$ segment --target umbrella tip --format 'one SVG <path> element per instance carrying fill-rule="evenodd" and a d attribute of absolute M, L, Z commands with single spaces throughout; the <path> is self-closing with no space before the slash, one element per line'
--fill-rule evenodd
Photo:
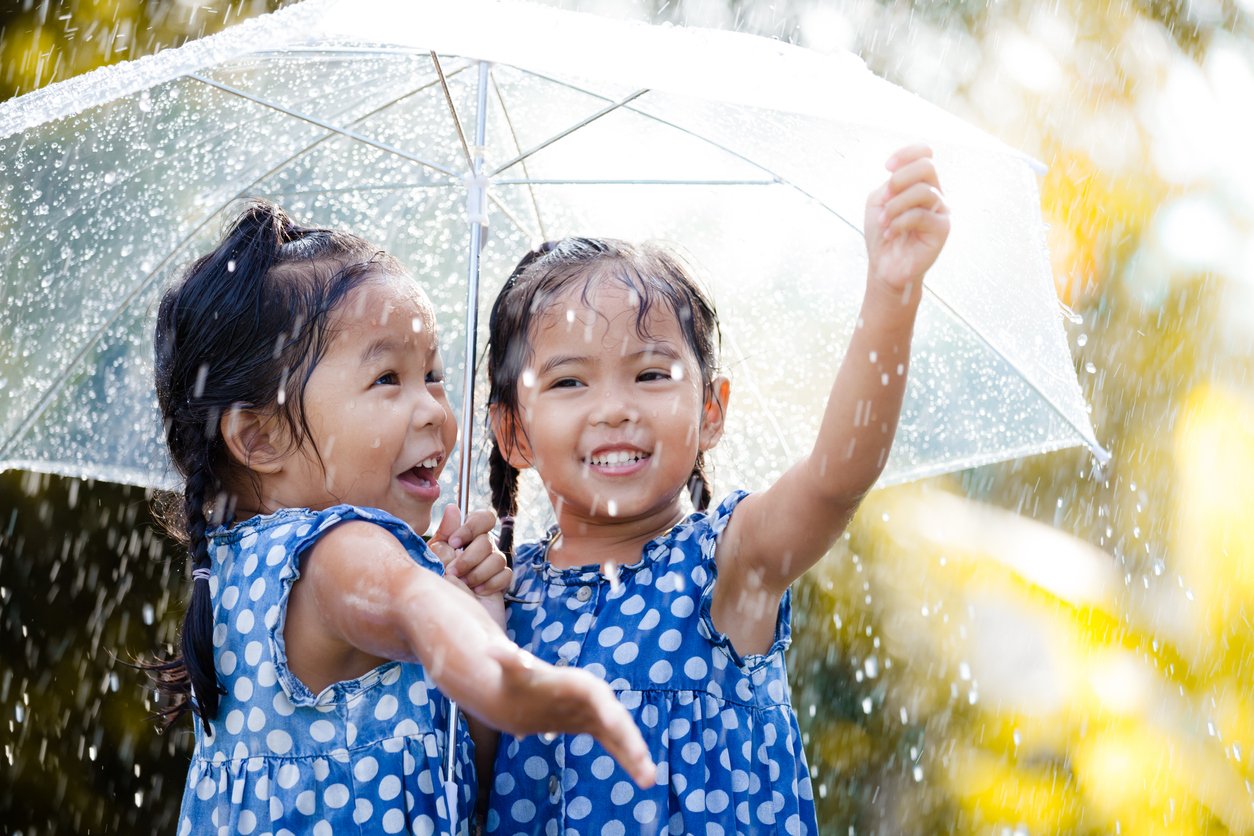
<path fill-rule="evenodd" d="M 1089 441 L 1090 450 L 1097 462 L 1097 468 L 1104 468 L 1112 460 L 1112 454 L 1095 441 Z"/>

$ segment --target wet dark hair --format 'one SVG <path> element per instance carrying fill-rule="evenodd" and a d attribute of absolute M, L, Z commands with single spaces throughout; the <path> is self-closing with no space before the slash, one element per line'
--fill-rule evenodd
<path fill-rule="evenodd" d="M 209 569 L 210 557 L 206 532 L 210 524 L 230 525 L 234 513 L 228 487 L 254 475 L 233 460 L 219 431 L 220 417 L 234 407 L 274 411 L 297 447 L 311 437 L 304 410 L 304 391 L 310 375 L 331 341 L 330 316 L 354 289 L 386 272 L 405 273 L 397 261 L 366 241 L 342 230 L 301 227 L 278 206 L 259 200 L 248 205 L 230 224 L 217 248 L 193 262 L 166 290 L 159 307 L 155 332 L 155 387 L 165 426 L 165 439 L 172 462 L 184 481 L 181 512 L 172 523 L 185 539 L 193 569 Z M 143 665 L 159 691 L 177 700 L 156 714 L 169 725 L 190 710 L 204 721 L 216 718 L 222 687 L 216 676 L 213 655 L 213 611 L 207 578 L 195 578 L 180 637 L 180 656 Z"/>
<path fill-rule="evenodd" d="M 685 339 L 700 367 L 705 398 L 709 398 L 717 370 L 720 335 L 716 312 L 682 260 L 672 251 L 653 243 L 638 245 L 614 239 L 572 237 L 546 243 L 522 258 L 495 300 L 489 322 L 488 374 L 490 385 L 489 402 L 500 410 L 506 444 L 512 443 L 519 409 L 518 382 L 531 356 L 529 340 L 536 316 L 543 316 L 560 295 L 573 286 L 581 286 L 581 300 L 588 305 L 591 291 L 599 282 L 614 281 L 634 292 L 639 300 L 636 318 L 637 333 L 645 338 L 649 314 L 659 303 L 675 315 Z M 502 522 L 500 549 L 512 557 L 513 518 L 517 510 L 517 486 L 519 471 L 509 464 L 501 448 L 502 440 L 494 435 L 489 460 L 489 481 L 494 509 Z M 698 453 L 688 485 L 694 506 L 699 512 L 707 509 L 712 495 L 702 453 Z"/>

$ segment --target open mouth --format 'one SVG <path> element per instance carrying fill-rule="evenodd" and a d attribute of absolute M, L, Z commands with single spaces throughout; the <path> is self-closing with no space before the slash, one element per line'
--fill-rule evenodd
<path fill-rule="evenodd" d="M 433 456 L 420 462 L 397 477 L 402 484 L 414 492 L 425 496 L 433 491 L 438 496 L 439 492 L 436 471 L 442 460 L 443 456 Z"/>

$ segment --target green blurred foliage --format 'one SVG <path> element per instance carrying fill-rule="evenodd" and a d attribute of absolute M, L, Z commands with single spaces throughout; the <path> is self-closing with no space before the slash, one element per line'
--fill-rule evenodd
<path fill-rule="evenodd" d="M 106 65 L 151 54 L 218 31 L 236 21 L 274 10 L 287 3 L 276 0 L 31 0 L 6 0 L 0 11 L 0 101 Z"/>

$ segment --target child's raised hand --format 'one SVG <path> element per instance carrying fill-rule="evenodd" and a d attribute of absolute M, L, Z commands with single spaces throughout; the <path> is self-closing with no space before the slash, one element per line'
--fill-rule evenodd
<path fill-rule="evenodd" d="M 451 504 L 446 506 L 439 527 L 428 545 L 444 564 L 447 579 L 460 581 L 476 595 L 484 597 L 502 592 L 512 582 L 512 570 L 508 568 L 505 556 L 496 547 L 491 538 L 491 533 L 496 523 L 496 515 L 490 510 L 478 510 L 470 513 L 464 523 L 460 522 L 459 508 Z"/>
<path fill-rule="evenodd" d="M 516 697 L 510 704 L 512 711 L 504 730 L 517 736 L 539 733 L 589 734 L 600 743 L 641 788 L 653 787 L 657 781 L 657 770 L 639 730 L 629 714 L 603 680 L 582 669 L 548 665 L 515 646 L 494 645 L 487 650 L 488 656 L 500 664 L 503 691 Z"/>
<path fill-rule="evenodd" d="M 948 235 L 950 226 L 949 211 L 942 196 L 930 147 L 919 144 L 900 149 L 887 161 L 886 168 L 891 172 L 890 179 L 868 196 L 864 228 L 869 260 L 869 279 L 882 281 L 892 290 L 917 298 L 924 272 L 934 263 Z"/>

